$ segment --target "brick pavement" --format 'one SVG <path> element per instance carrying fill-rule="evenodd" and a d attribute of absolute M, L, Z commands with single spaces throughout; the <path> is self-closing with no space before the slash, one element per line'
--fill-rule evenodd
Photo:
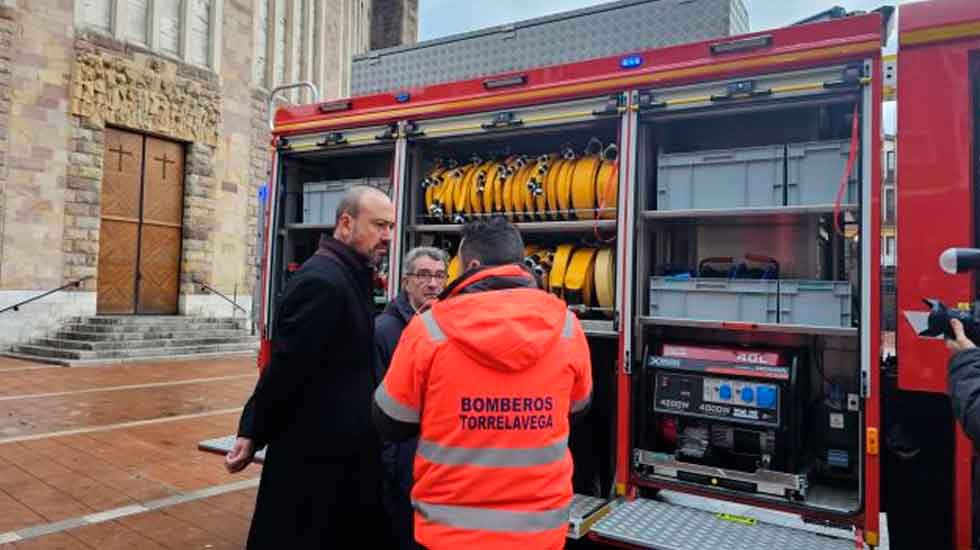
<path fill-rule="evenodd" d="M 0 397 L 67 391 L 75 391 L 116 386 L 145 384 L 239 375 L 254 375 L 256 371 L 254 359 L 228 359 L 208 361 L 191 361 L 143 363 L 99 367 L 71 368 L 43 365 L 0 356 Z M 21 375 L 19 369 L 34 367 L 29 376 Z"/>
<path fill-rule="evenodd" d="M 253 509 L 260 466 L 254 465 L 234 477 L 224 471 L 221 457 L 196 450 L 197 442 L 234 433 L 240 408 L 254 385 L 254 358 L 76 368 L 49 367 L 0 358 L 0 550 L 175 549 L 226 550 L 243 549 Z"/>
<path fill-rule="evenodd" d="M 234 433 L 239 409 L 255 384 L 254 358 L 112 366 L 93 368 L 30 368 L 38 365 L 14 360 L 0 360 L 0 542 L 12 532 L 29 535 L 57 530 L 0 546 L 19 549 L 76 548 L 243 548 L 256 491 L 252 486 L 214 496 L 209 494 L 238 481 L 253 486 L 261 467 L 255 466 L 236 476 L 225 473 L 220 456 L 196 450 L 198 441 Z M 111 519 L 127 510 L 139 513 Z"/>

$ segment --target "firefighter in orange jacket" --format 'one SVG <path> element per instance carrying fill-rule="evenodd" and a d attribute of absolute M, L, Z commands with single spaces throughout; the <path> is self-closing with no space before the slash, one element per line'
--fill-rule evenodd
<path fill-rule="evenodd" d="M 375 393 L 374 420 L 383 437 L 396 441 L 419 434 L 412 493 L 417 541 L 430 550 L 560 549 L 564 544 L 572 492 L 572 459 L 567 446 L 572 415 L 583 415 L 589 404 L 592 382 L 588 344 L 579 322 L 560 299 L 536 288 L 532 276 L 521 267 L 524 246 L 518 231 L 502 217 L 485 222 L 475 222 L 464 227 L 459 253 L 466 270 L 429 310 L 415 317 L 405 329 L 385 378 Z"/>

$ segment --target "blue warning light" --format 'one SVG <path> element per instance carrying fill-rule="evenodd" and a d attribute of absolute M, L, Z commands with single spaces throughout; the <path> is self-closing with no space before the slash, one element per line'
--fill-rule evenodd
<path fill-rule="evenodd" d="M 395 96 L 395 100 L 399 103 L 404 103 L 409 101 L 411 97 L 410 93 L 406 92 L 401 92 Z"/>
<path fill-rule="evenodd" d="M 631 69 L 639 67 L 643 64 L 643 60 L 642 56 L 638 55 L 630 55 L 620 59 L 620 64 L 621 68 L 626 69 Z"/>

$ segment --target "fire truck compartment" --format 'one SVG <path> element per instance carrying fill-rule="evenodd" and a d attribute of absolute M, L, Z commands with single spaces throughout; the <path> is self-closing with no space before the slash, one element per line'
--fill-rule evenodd
<path fill-rule="evenodd" d="M 316 251 L 321 235 L 332 233 L 340 196 L 353 185 L 370 185 L 390 194 L 394 147 L 387 145 L 373 145 L 359 147 L 318 148 L 313 151 L 285 151 L 280 160 L 277 211 L 273 213 L 273 262 L 282 268 L 274 270 L 278 275 L 272 282 L 272 299 L 279 295 L 288 279 L 297 268 Z"/>
<path fill-rule="evenodd" d="M 804 517 L 830 516 L 847 523 L 863 506 L 863 408 L 860 351 L 861 254 L 859 182 L 867 181 L 860 160 L 848 169 L 858 92 L 814 86 L 814 93 L 786 97 L 775 94 L 725 96 L 734 89 L 724 83 L 711 83 L 674 90 L 650 90 L 652 105 L 667 106 L 641 111 L 637 140 L 638 221 L 635 298 L 638 317 L 635 347 L 644 357 L 633 376 L 635 389 L 632 478 L 646 498 L 667 490 L 714 495 L 730 501 L 794 511 Z M 654 548 L 674 548 L 667 543 L 687 539 L 671 528 L 700 530 L 679 518 L 689 516 L 653 499 L 629 504 L 646 523 L 627 526 L 614 522 L 615 512 L 595 526 L 604 537 Z M 753 81 L 767 90 L 800 89 L 808 80 L 828 81 L 829 68 L 806 74 L 766 75 Z M 707 514 L 702 520 L 719 523 L 701 530 L 715 534 L 746 527 Z M 759 547 L 758 543 L 732 544 L 734 533 L 724 535 L 725 547 Z M 868 136 L 858 133 L 855 155 L 868 145 Z M 820 548 L 819 543 L 792 542 L 789 546 Z M 712 546 L 711 541 L 701 540 L 692 547 Z M 853 539 L 832 543 L 851 547 Z M 779 356 L 778 364 L 761 359 Z"/>

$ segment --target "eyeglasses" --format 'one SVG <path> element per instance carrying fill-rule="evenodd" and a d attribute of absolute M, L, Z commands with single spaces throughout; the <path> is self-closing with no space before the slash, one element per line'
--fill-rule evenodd
<path fill-rule="evenodd" d="M 432 272 L 423 270 L 416 272 L 406 274 L 421 280 L 430 280 L 443 281 L 447 280 L 448 276 L 447 272 L 438 271 L 440 272 Z"/>

